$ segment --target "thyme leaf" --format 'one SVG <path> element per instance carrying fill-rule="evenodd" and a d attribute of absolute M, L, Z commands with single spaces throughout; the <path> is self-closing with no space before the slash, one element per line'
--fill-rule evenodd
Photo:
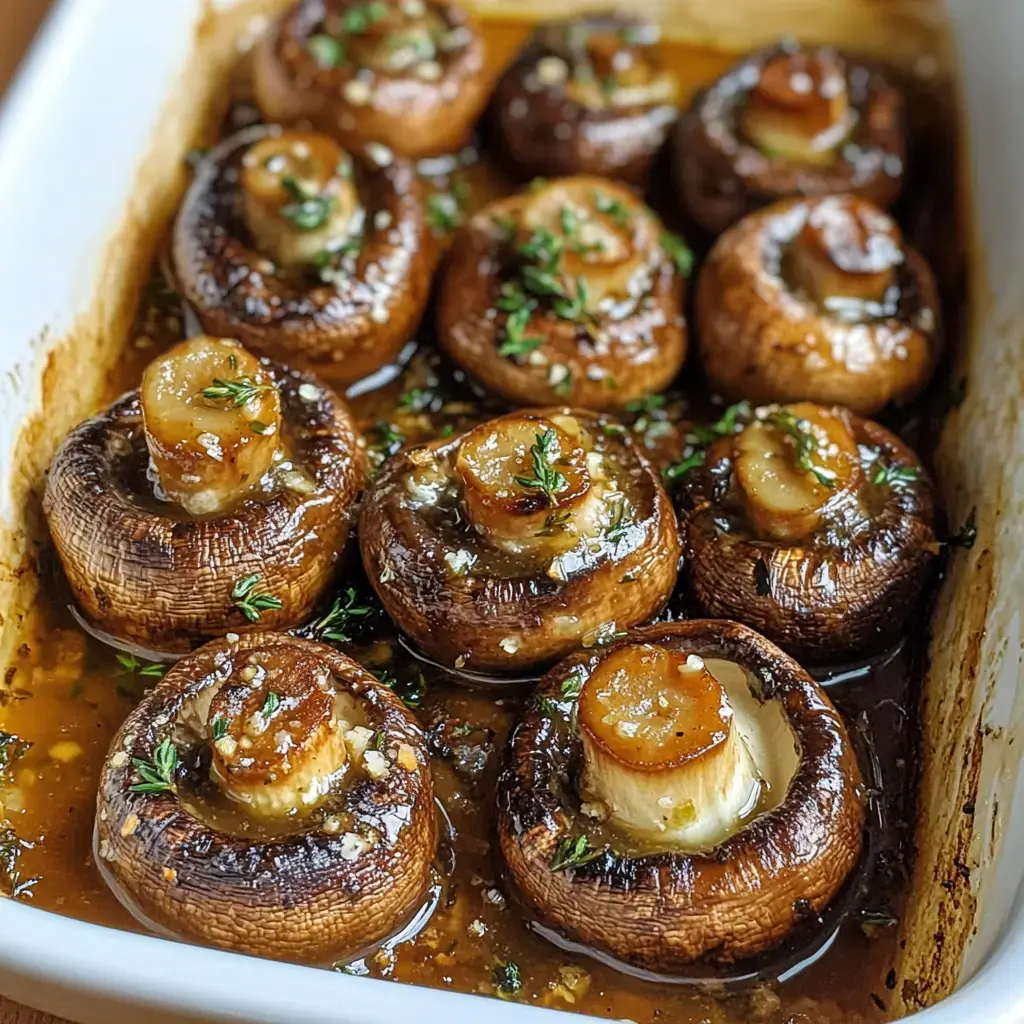
<path fill-rule="evenodd" d="M 566 838 L 560 842 L 550 863 L 551 871 L 561 871 L 578 868 L 602 856 L 604 849 L 590 849 L 588 837 L 584 834 L 580 834 L 576 839 Z"/>
<path fill-rule="evenodd" d="M 234 408 L 241 408 L 246 406 L 256 399 L 260 394 L 273 390 L 273 383 L 258 383 L 253 378 L 245 376 L 233 379 L 215 378 L 211 385 L 203 389 L 201 397 L 213 401 L 229 401 Z"/>
<path fill-rule="evenodd" d="M 568 482 L 563 474 L 553 468 L 552 464 L 557 438 L 553 428 L 549 428 L 535 435 L 535 442 L 530 448 L 533 465 L 533 477 L 516 476 L 515 480 L 522 487 L 539 490 L 549 497 L 553 497 L 568 488 Z"/>
<path fill-rule="evenodd" d="M 144 661 L 131 654 L 125 653 L 118 653 L 115 657 L 123 672 L 150 678 L 161 678 L 167 667 L 159 663 Z"/>
<path fill-rule="evenodd" d="M 281 185 L 290 198 L 290 202 L 281 207 L 280 214 L 301 231 L 316 230 L 324 225 L 334 209 L 336 201 L 335 196 L 318 194 L 305 188 L 297 179 L 291 176 L 286 176 L 281 179 Z"/>
<path fill-rule="evenodd" d="M 175 771 L 178 761 L 177 751 L 170 738 L 166 738 L 155 748 L 151 762 L 133 757 L 133 764 L 141 780 L 130 787 L 131 792 L 153 793 L 174 791 L 175 787 Z"/>
<path fill-rule="evenodd" d="M 261 574 L 255 573 L 242 578 L 235 583 L 231 595 L 233 605 L 239 609 L 249 622 L 254 623 L 260 621 L 262 611 L 280 609 L 283 603 L 280 599 L 261 588 L 262 578 Z"/>
<path fill-rule="evenodd" d="M 358 594 L 354 588 L 348 588 L 344 596 L 336 597 L 327 613 L 313 625 L 311 631 L 313 639 L 341 643 L 350 643 L 358 630 L 364 625 L 367 618 L 374 615 L 376 610 L 372 605 L 360 603 Z"/>

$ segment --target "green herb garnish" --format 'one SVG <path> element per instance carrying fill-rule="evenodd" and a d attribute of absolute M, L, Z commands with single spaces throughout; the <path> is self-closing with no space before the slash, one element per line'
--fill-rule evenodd
<path fill-rule="evenodd" d="M 270 383 L 258 383 L 252 377 L 244 376 L 228 380 L 216 377 L 211 385 L 203 389 L 202 394 L 203 398 L 213 401 L 225 400 L 230 402 L 234 408 L 241 408 L 251 403 L 261 394 L 273 390 L 274 385 Z"/>
<path fill-rule="evenodd" d="M 689 276 L 692 271 L 694 260 L 693 254 L 679 235 L 669 232 L 665 232 L 660 239 L 661 244 L 675 264 L 679 274 L 685 277 Z"/>
<path fill-rule="evenodd" d="M 239 609 L 248 620 L 253 623 L 258 622 L 263 611 L 281 609 L 282 601 L 277 597 L 261 589 L 262 576 L 257 573 L 242 578 L 235 583 L 231 595 L 233 605 Z"/>
<path fill-rule="evenodd" d="M 387 456 L 392 456 L 400 450 L 404 443 L 404 437 L 398 429 L 388 422 L 380 421 L 372 429 L 377 436 L 377 440 L 373 446 L 375 450 Z"/>
<path fill-rule="evenodd" d="M 628 504 L 623 496 L 616 505 L 611 521 L 604 532 L 605 539 L 612 544 L 616 544 L 625 537 L 630 524 L 626 516 Z"/>
<path fill-rule="evenodd" d="M 968 550 L 974 547 L 977 537 L 976 508 L 972 508 L 964 524 L 959 531 L 948 539 L 947 544 L 951 546 L 961 547 Z"/>
<path fill-rule="evenodd" d="M 216 742 L 227 736 L 228 732 L 228 724 L 226 719 L 222 716 L 216 716 L 212 723 L 212 733 L 213 741 Z"/>
<path fill-rule="evenodd" d="M 523 333 L 530 316 L 530 309 L 525 305 L 506 316 L 505 327 L 505 338 L 499 347 L 498 352 L 500 356 L 519 358 L 525 356 L 543 344 L 543 338 L 535 336 L 528 336 Z"/>
<path fill-rule="evenodd" d="M 347 57 L 345 49 L 342 43 L 332 36 L 321 33 L 310 37 L 306 45 L 307 51 L 319 67 L 323 69 L 334 69 L 347 62 Z"/>
<path fill-rule="evenodd" d="M 129 788 L 133 792 L 153 793 L 174 791 L 175 787 L 174 775 L 178 760 L 176 748 L 170 739 L 166 738 L 154 750 L 152 762 L 134 758 L 133 763 L 137 773 L 142 781 L 134 784 Z"/>
<path fill-rule="evenodd" d="M 279 708 L 281 703 L 280 695 L 272 691 L 267 693 L 265 700 L 261 708 L 260 713 L 261 717 L 266 721 L 270 719 Z"/>
<path fill-rule="evenodd" d="M 344 597 L 336 597 L 327 613 L 312 626 L 312 635 L 314 639 L 331 641 L 339 643 L 351 643 L 354 634 L 376 610 L 373 606 L 359 603 L 358 594 L 354 588 L 348 588 Z"/>
<path fill-rule="evenodd" d="M 683 477 L 693 469 L 703 465 L 706 460 L 706 450 L 699 447 L 679 462 L 666 467 L 662 472 L 663 478 L 667 481 L 675 481 Z"/>
<path fill-rule="evenodd" d="M 281 179 L 281 185 L 288 195 L 291 201 L 283 206 L 280 211 L 281 215 L 301 231 L 315 230 L 323 226 L 333 211 L 336 201 L 334 196 L 324 195 L 308 190 L 294 177 L 286 176 Z"/>
<path fill-rule="evenodd" d="M 553 497 L 568 488 L 568 482 L 563 474 L 553 468 L 552 464 L 557 438 L 554 428 L 549 428 L 535 435 L 535 442 L 530 448 L 534 473 L 532 477 L 516 476 L 515 480 L 522 487 L 539 490 L 549 497 Z"/>
<path fill-rule="evenodd" d="M 628 208 L 621 200 L 612 198 L 603 192 L 595 191 L 593 195 L 593 201 L 598 212 L 610 218 L 618 225 L 624 227 L 628 225 L 630 220 L 630 213 Z"/>
<path fill-rule="evenodd" d="M 428 200 L 427 207 L 427 221 L 431 228 L 436 232 L 441 234 L 450 233 L 460 224 L 462 217 L 461 205 L 455 194 L 451 192 L 433 194 Z"/>
<path fill-rule="evenodd" d="M 519 966 L 513 960 L 505 960 L 497 963 L 493 969 L 492 975 L 495 986 L 500 994 L 513 995 L 522 988 Z"/>
<path fill-rule="evenodd" d="M 143 677 L 161 678 L 167 668 L 162 664 L 144 661 L 131 654 L 123 653 L 118 653 L 115 658 L 125 673 L 136 674 Z"/>
<path fill-rule="evenodd" d="M 363 34 L 369 27 L 385 18 L 388 12 L 387 4 L 380 0 L 370 0 L 366 3 L 354 5 L 345 10 L 342 20 L 342 25 L 345 32 L 352 34 Z"/>
<path fill-rule="evenodd" d="M 582 834 L 574 840 L 570 838 L 565 839 L 560 842 L 550 863 L 551 871 L 561 871 L 580 867 L 598 858 L 604 853 L 604 849 L 590 849 L 588 838 Z"/>
<path fill-rule="evenodd" d="M 563 680 L 560 691 L 563 698 L 571 700 L 578 698 L 582 690 L 584 683 L 584 678 L 582 670 L 577 669 Z"/>
<path fill-rule="evenodd" d="M 878 463 L 872 478 L 872 483 L 876 485 L 882 485 L 900 488 L 916 481 L 920 478 L 920 470 L 916 467 L 891 464 L 883 465 Z"/>
<path fill-rule="evenodd" d="M 837 485 L 835 475 L 831 470 L 815 465 L 812 459 L 820 450 L 819 442 L 807 425 L 807 421 L 798 418 L 788 410 L 779 409 L 770 413 L 764 422 L 790 437 L 794 442 L 796 466 L 803 471 L 812 473 L 823 486 L 833 488 Z"/>

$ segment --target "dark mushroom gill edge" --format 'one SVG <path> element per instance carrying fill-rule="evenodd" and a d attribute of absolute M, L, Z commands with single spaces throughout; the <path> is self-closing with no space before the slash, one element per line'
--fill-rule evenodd
<path fill-rule="evenodd" d="M 907 141 L 903 95 L 879 65 L 826 47 L 808 48 L 785 42 L 751 54 L 698 94 L 677 121 L 672 140 L 674 180 L 681 204 L 690 219 L 710 234 L 719 234 L 745 215 L 780 198 L 853 192 L 885 208 L 897 198 L 903 182 Z M 750 112 L 761 118 L 756 128 L 743 122 Z"/>
<path fill-rule="evenodd" d="M 477 427 L 469 434 L 403 451 L 388 461 L 364 498 L 358 538 L 367 574 L 390 617 L 425 653 L 450 667 L 511 672 L 552 662 L 580 645 L 595 644 L 658 613 L 676 581 L 679 546 L 675 516 L 655 469 L 610 418 L 564 407 L 514 413 Z M 515 462 L 473 494 L 474 505 L 467 510 L 467 486 L 456 465 L 468 437 L 482 456 L 510 430 Z M 565 491 L 549 496 L 513 481 L 513 473 L 531 473 L 531 455 L 549 429 L 566 449 L 548 468 L 568 478 Z M 508 528 L 513 539 L 498 541 L 496 530 Z"/>
<path fill-rule="evenodd" d="M 97 859 L 121 896 L 148 920 L 183 938 L 268 958 L 320 963 L 356 954 L 399 930 L 425 901 L 436 844 L 435 808 L 425 740 L 418 724 L 394 694 L 352 660 L 326 646 L 276 634 L 252 634 L 235 640 L 214 641 L 182 661 L 144 697 L 114 738 L 101 775 L 97 806 Z M 330 673 L 326 691 L 351 695 L 372 735 L 373 776 L 349 753 L 348 770 L 307 817 L 275 819 L 264 832 L 242 811 L 220 811 L 231 828 L 218 827 L 209 810 L 199 811 L 213 790 L 208 768 L 218 726 L 206 720 L 222 689 L 255 687 L 261 700 L 266 683 L 246 681 L 246 668 L 259 662 L 285 675 L 295 670 L 304 684 L 312 670 Z M 169 739 L 174 747 L 173 763 L 165 758 L 162 775 L 171 786 L 149 783 L 150 791 L 138 791 L 154 774 L 138 768 L 161 760 L 157 750 Z M 254 786 L 274 783 L 282 764 L 280 758 Z M 289 715 L 287 695 L 272 713 Z M 301 732 L 306 722 L 289 722 Z"/>
<path fill-rule="evenodd" d="M 725 965 L 758 953 L 780 942 L 809 912 L 820 912 L 833 898 L 857 862 L 862 847 L 865 812 L 859 769 L 845 727 L 827 697 L 798 664 L 765 639 L 737 622 L 694 620 L 639 629 L 606 649 L 573 655 L 547 673 L 510 738 L 498 787 L 498 832 L 503 857 L 524 898 L 542 920 L 564 935 L 635 967 L 668 975 L 682 973 L 696 960 Z M 799 764 L 781 803 L 751 819 L 743 828 L 706 853 L 634 852 L 617 852 L 614 839 L 590 859 L 563 868 L 552 862 L 585 828 L 574 778 L 582 751 L 576 725 L 576 696 L 566 696 L 565 681 L 575 675 L 583 684 L 601 660 L 637 642 L 738 663 L 748 672 L 754 697 L 779 702 L 798 748 Z"/>
<path fill-rule="evenodd" d="M 178 284 L 209 334 L 236 337 L 255 352 L 310 368 L 335 385 L 359 380 L 393 359 L 415 332 L 427 301 L 436 257 L 434 241 L 426 220 L 424 189 L 411 164 L 378 143 L 348 154 L 337 149 L 339 188 L 353 193 L 352 216 L 337 238 L 325 238 L 323 251 L 309 256 L 304 265 L 280 266 L 262 249 L 252 233 L 242 182 L 245 156 L 267 141 L 299 139 L 305 146 L 334 147 L 335 143 L 310 133 L 294 133 L 263 126 L 244 130 L 224 141 L 201 161 L 175 222 L 173 242 L 174 266 Z M 318 188 L 307 193 L 301 178 L 292 178 L 292 206 L 284 205 L 276 213 L 291 215 L 291 229 L 300 235 L 318 230 L 317 221 L 337 198 Z M 320 174 L 332 174 L 334 167 L 320 169 Z M 301 219 L 311 209 L 314 220 Z"/>
<path fill-rule="evenodd" d="M 106 410 L 75 429 L 62 444 L 50 465 L 43 504 L 50 532 L 77 604 L 91 623 L 111 636 L 158 651 L 181 652 L 227 632 L 253 628 L 232 597 L 239 582 L 257 574 L 259 590 L 280 600 L 279 606 L 260 611 L 259 628 L 286 629 L 303 623 L 332 582 L 351 527 L 356 499 L 366 478 L 365 445 L 344 403 L 312 376 L 263 360 L 261 365 L 278 387 L 282 410 L 282 440 L 291 448 L 286 460 L 267 473 L 265 490 L 261 485 L 232 508 L 211 515 L 192 516 L 174 504 L 157 499 L 148 473 L 149 461 L 139 390 L 127 393 Z"/>
<path fill-rule="evenodd" d="M 352 148 L 374 141 L 413 158 L 452 153 L 467 140 L 488 98 L 489 77 L 485 72 L 485 46 L 476 25 L 460 6 L 438 0 L 305 0 L 292 6 L 257 46 L 253 66 L 253 86 L 257 103 L 266 119 L 288 123 L 305 120 Z"/>
<path fill-rule="evenodd" d="M 497 149 L 521 178 L 590 174 L 617 178 L 639 185 L 645 182 L 652 162 L 675 118 L 678 86 L 674 76 L 660 64 L 655 48 L 659 35 L 656 25 L 616 15 L 585 15 L 579 18 L 540 25 L 497 84 L 489 109 L 491 133 Z"/>

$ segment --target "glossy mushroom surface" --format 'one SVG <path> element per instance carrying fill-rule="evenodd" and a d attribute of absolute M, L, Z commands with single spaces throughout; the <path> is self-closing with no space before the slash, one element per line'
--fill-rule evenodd
<path fill-rule="evenodd" d="M 69 434 L 51 462 L 43 505 L 53 540 L 78 606 L 93 626 L 117 639 L 157 651 L 180 652 L 232 630 L 240 632 L 258 622 L 262 628 L 288 628 L 304 622 L 331 584 L 349 533 L 356 499 L 366 479 L 366 449 L 346 405 L 312 376 L 254 357 L 235 341 L 201 337 L 180 344 L 149 365 L 140 390 L 131 391 Z"/>
<path fill-rule="evenodd" d="M 270 632 L 212 642 L 181 661 L 141 700 L 115 736 L 102 770 L 97 803 L 96 860 L 122 899 L 146 922 L 183 939 L 268 958 L 320 963 L 347 957 L 372 947 L 404 926 L 426 902 L 436 844 L 435 808 L 425 740 L 419 726 L 397 696 L 354 661 L 324 645 Z"/>
<path fill-rule="evenodd" d="M 782 198 L 851 192 L 885 208 L 898 197 L 903 181 L 907 140 L 903 95 L 880 66 L 834 49 L 785 43 L 749 55 L 695 97 L 676 125 L 672 142 L 675 186 L 687 216 L 711 234 L 719 234 L 746 214 Z"/>
<path fill-rule="evenodd" d="M 646 394 L 664 389 L 676 375 L 685 357 L 687 340 L 683 306 L 684 281 L 690 264 L 690 252 L 630 190 L 605 179 L 582 176 L 539 183 L 521 194 L 491 203 L 456 233 L 441 281 L 438 300 L 439 341 L 450 356 L 490 390 L 518 405 L 565 401 L 592 409 L 617 409 Z"/>
<path fill-rule="evenodd" d="M 253 64 L 253 87 L 256 101 L 266 120 L 288 123 L 306 120 L 347 147 L 359 148 L 376 142 L 412 158 L 452 153 L 467 140 L 487 100 L 489 79 L 485 72 L 485 46 L 475 23 L 460 6 L 440 0 L 304 0 L 291 6 L 256 47 Z"/>
<path fill-rule="evenodd" d="M 646 180 L 651 164 L 677 114 L 678 84 L 673 74 L 662 66 L 656 51 L 659 29 L 650 23 L 616 15 L 586 15 L 570 20 L 541 24 L 497 85 L 490 107 L 491 128 L 496 148 L 521 178 L 583 174 L 602 175 L 641 185 Z"/>
<path fill-rule="evenodd" d="M 747 399 L 757 403 L 807 400 L 844 405 L 867 416 L 892 403 L 905 401 L 926 385 L 941 352 L 938 290 L 932 270 L 922 256 L 904 241 L 897 225 L 888 215 L 861 198 L 845 195 L 803 200 L 786 200 L 750 215 L 721 236 L 701 269 L 696 289 L 696 316 L 701 359 L 712 389 L 729 399 Z"/>
<path fill-rule="evenodd" d="M 391 361 L 414 334 L 427 300 L 436 256 L 433 238 L 427 225 L 423 189 L 411 164 L 377 143 L 358 153 L 345 152 L 333 139 L 317 133 L 261 126 L 243 131 L 224 141 L 200 162 L 173 229 L 173 258 L 178 284 L 208 333 L 236 337 L 257 353 L 311 369 L 334 385 L 361 379 Z"/>
<path fill-rule="evenodd" d="M 408 449 L 391 458 L 365 496 L 358 530 L 364 567 L 388 614 L 425 653 L 446 665 L 473 670 L 511 672 L 552 662 L 580 645 L 591 646 L 654 615 L 668 599 L 676 580 L 679 549 L 675 516 L 656 472 L 627 435 L 605 430 L 613 421 L 590 412 L 565 407 L 517 412 L 485 423 L 459 437 Z"/>
<path fill-rule="evenodd" d="M 703 614 L 742 621 L 801 659 L 818 663 L 883 649 L 905 631 L 938 550 L 933 485 L 914 453 L 893 433 L 844 409 L 802 404 L 758 408 L 736 434 L 718 439 L 708 448 L 705 465 L 690 471 L 682 481 L 680 518 L 688 585 Z"/>
<path fill-rule="evenodd" d="M 865 814 L 860 772 L 844 724 L 825 694 L 794 660 L 748 627 L 726 621 L 696 620 L 641 628 L 603 650 L 577 653 L 547 673 L 511 736 L 498 788 L 499 837 L 503 858 L 522 895 L 541 921 L 572 940 L 634 967 L 665 975 L 681 974 L 695 961 L 726 964 L 761 953 L 781 942 L 804 917 L 821 912 L 837 894 L 861 855 Z"/>

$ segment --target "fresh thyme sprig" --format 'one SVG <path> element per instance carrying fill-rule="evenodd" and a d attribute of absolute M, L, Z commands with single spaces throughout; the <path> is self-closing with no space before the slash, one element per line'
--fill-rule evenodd
<path fill-rule="evenodd" d="M 516 482 L 526 488 L 539 490 L 549 497 L 553 497 L 565 490 L 568 486 L 568 482 L 562 473 L 553 468 L 552 464 L 556 451 L 557 437 L 553 428 L 549 428 L 535 435 L 535 442 L 530 449 L 533 465 L 533 477 L 515 476 Z"/>
<path fill-rule="evenodd" d="M 820 444 L 816 436 L 809 428 L 806 421 L 800 419 L 787 409 L 778 409 L 771 412 L 766 419 L 766 423 L 790 437 L 794 443 L 796 465 L 800 470 L 812 473 L 821 485 L 833 489 L 836 485 L 836 477 L 834 472 L 824 467 L 815 464 L 813 458 L 820 453 Z"/>
<path fill-rule="evenodd" d="M 250 622 L 254 623 L 260 621 L 262 611 L 280 609 L 283 601 L 261 588 L 262 576 L 257 573 L 244 577 L 236 582 L 231 593 L 232 602 Z"/>
<path fill-rule="evenodd" d="M 688 278 L 692 271 L 694 262 L 693 254 L 680 236 L 670 232 L 664 232 L 660 240 L 662 247 L 673 261 L 679 274 Z"/>
<path fill-rule="evenodd" d="M 604 849 L 591 849 L 586 834 L 581 834 L 576 839 L 566 838 L 560 842 L 550 863 L 551 871 L 560 871 L 578 868 L 594 860 L 603 855 Z"/>
<path fill-rule="evenodd" d="M 166 666 L 158 663 L 144 661 L 131 654 L 125 653 L 118 653 L 115 658 L 125 673 L 136 674 L 143 677 L 156 678 L 162 677 L 166 670 Z"/>
<path fill-rule="evenodd" d="M 563 680 L 560 689 L 561 695 L 564 699 L 573 700 L 579 697 L 585 681 L 582 670 L 577 669 Z"/>
<path fill-rule="evenodd" d="M 878 462 L 871 480 L 873 484 L 893 487 L 898 489 L 917 481 L 920 477 L 920 471 L 917 467 L 909 466 L 901 466 L 893 463 L 885 464 Z"/>
<path fill-rule="evenodd" d="M 689 449 L 682 460 L 665 468 L 662 474 L 665 480 L 671 482 L 679 480 L 692 470 L 703 465 L 706 460 L 706 448 L 717 438 L 732 435 L 752 416 L 750 402 L 742 401 L 726 408 L 721 417 L 710 425 L 694 428 L 687 434 L 686 442 Z"/>
<path fill-rule="evenodd" d="M 260 715 L 265 722 L 269 720 L 279 708 L 281 703 L 281 698 L 277 693 L 270 691 L 266 696 L 260 711 Z"/>
<path fill-rule="evenodd" d="M 358 594 L 354 588 L 348 588 L 344 597 L 336 597 L 327 613 L 312 626 L 312 635 L 314 639 L 345 643 L 351 642 L 354 634 L 376 610 L 372 605 L 359 603 Z"/>
<path fill-rule="evenodd" d="M 134 784 L 130 788 L 131 792 L 153 793 L 174 791 L 175 787 L 175 772 L 178 760 L 177 750 L 170 739 L 166 738 L 154 749 L 152 761 L 133 758 L 133 765 L 142 781 Z"/>
<path fill-rule="evenodd" d="M 213 401 L 229 401 L 233 407 L 239 408 L 245 407 L 257 398 L 260 394 L 272 391 L 275 386 L 271 383 L 260 383 L 248 376 L 243 376 L 233 379 L 215 378 L 211 385 L 203 389 L 202 394 L 203 398 Z"/>
<path fill-rule="evenodd" d="M 514 995 L 521 989 L 522 985 L 519 966 L 512 960 L 506 960 L 497 962 L 492 972 L 492 977 L 499 995 Z"/>

